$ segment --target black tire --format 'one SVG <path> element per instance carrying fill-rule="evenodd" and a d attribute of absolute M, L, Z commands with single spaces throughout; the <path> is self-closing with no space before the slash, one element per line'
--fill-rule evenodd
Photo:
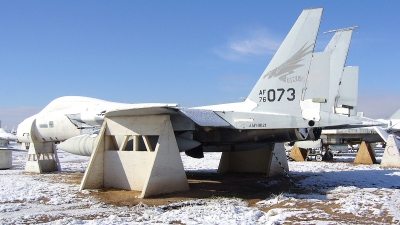
<path fill-rule="evenodd" d="M 323 157 L 323 161 L 332 161 L 333 159 L 333 153 L 331 151 L 327 151 L 324 155 Z"/>

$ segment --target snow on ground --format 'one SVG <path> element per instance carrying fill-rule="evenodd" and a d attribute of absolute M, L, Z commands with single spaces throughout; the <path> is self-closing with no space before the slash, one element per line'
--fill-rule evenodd
<path fill-rule="evenodd" d="M 89 158 L 73 155 L 63 152 L 58 152 L 63 171 L 55 173 L 39 174 L 31 174 L 23 172 L 27 152 L 15 145 L 13 151 L 13 168 L 6 170 L 0 170 L 0 224 L 42 223 L 55 224 L 152 224 L 156 223 L 207 224 L 277 224 L 286 223 L 309 224 L 400 224 L 400 169 L 380 169 L 379 164 L 369 165 L 354 165 L 350 162 L 354 159 L 355 153 L 349 153 L 334 157 L 336 162 L 289 162 L 291 177 L 296 180 L 296 188 L 290 193 L 282 193 L 278 195 L 273 195 L 251 207 L 245 200 L 237 198 L 222 198 L 198 199 L 173 203 L 163 206 L 148 206 L 142 203 L 132 207 L 119 207 L 106 204 L 90 195 L 90 191 L 79 192 L 79 185 L 68 181 L 71 174 L 80 173 L 85 171 Z M 220 153 L 208 153 L 203 160 L 193 159 L 182 154 L 185 171 L 216 172 L 220 157 Z M 383 152 L 377 150 L 378 162 Z"/>

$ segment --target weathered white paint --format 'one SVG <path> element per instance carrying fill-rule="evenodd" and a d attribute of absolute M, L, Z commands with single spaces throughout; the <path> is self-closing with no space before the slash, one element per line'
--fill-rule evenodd
<path fill-rule="evenodd" d="M 93 153 L 81 184 L 81 189 L 102 188 L 102 187 L 141 191 L 141 197 L 146 197 L 159 194 L 189 190 L 189 186 L 186 177 L 173 130 L 169 115 L 150 115 L 152 116 L 106 117 L 100 135 L 101 135 Z M 128 138 L 133 135 L 134 144 L 134 151 L 123 151 L 121 147 L 125 145 Z M 148 140 L 147 135 L 159 135 L 157 145 L 153 148 Z M 114 143 L 115 139 L 115 135 L 125 135 L 125 140 L 120 147 Z M 138 151 L 139 134 L 141 136 L 146 145 L 146 151 Z"/>
<path fill-rule="evenodd" d="M 320 116 L 320 104 L 322 103 L 316 103 L 311 100 L 313 99 L 307 99 L 303 101 L 300 101 L 301 111 L 302 109 L 302 114 L 303 118 L 308 119 L 306 120 L 320 121 L 321 117 Z"/>
<path fill-rule="evenodd" d="M 398 141 L 394 135 L 389 135 L 388 138 L 384 154 L 383 154 L 380 166 L 383 168 L 400 168 L 400 141 Z"/>

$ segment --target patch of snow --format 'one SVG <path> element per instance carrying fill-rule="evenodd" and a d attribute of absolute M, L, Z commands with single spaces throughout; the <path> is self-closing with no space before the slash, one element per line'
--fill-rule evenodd
<path fill-rule="evenodd" d="M 150 224 L 161 223 L 206 224 L 282 224 L 287 223 L 310 224 L 345 224 L 350 222 L 337 216 L 333 220 L 331 215 L 317 206 L 332 206 L 332 211 L 338 215 L 349 214 L 366 221 L 377 223 L 375 219 L 388 215 L 393 221 L 382 221 L 382 223 L 400 223 L 400 169 L 381 169 L 378 164 L 368 165 L 355 165 L 348 162 L 352 155 L 344 154 L 333 163 L 323 162 L 289 162 L 290 174 L 293 178 L 297 178 L 296 186 L 305 193 L 283 193 L 279 195 L 273 195 L 251 207 L 244 200 L 237 198 L 224 198 L 202 199 L 178 202 L 162 206 L 149 206 L 141 204 L 131 207 L 120 207 L 108 205 L 89 195 L 96 190 L 85 190 L 79 193 L 79 185 L 56 182 L 64 175 L 75 173 L 81 173 L 85 171 L 89 158 L 76 156 L 60 151 L 59 156 L 63 172 L 59 173 L 37 174 L 29 174 L 24 172 L 24 168 L 27 151 L 21 150 L 16 145 L 13 149 L 13 167 L 8 170 L 0 170 L 0 224 L 42 223 L 47 224 Z M 184 167 L 187 172 L 201 172 L 216 173 L 222 153 L 205 153 L 205 159 L 193 159 L 181 153 Z M 260 185 L 270 186 L 278 184 L 273 181 L 266 182 L 260 181 Z M 312 206 L 307 208 L 301 205 L 307 205 Z M 382 156 L 378 153 L 377 158 Z"/>

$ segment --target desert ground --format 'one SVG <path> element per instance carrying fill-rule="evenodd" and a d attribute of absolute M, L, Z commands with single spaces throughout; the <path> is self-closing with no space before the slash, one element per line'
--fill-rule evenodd
<path fill-rule="evenodd" d="M 290 177 L 294 184 L 285 176 L 271 178 L 260 174 L 218 174 L 217 169 L 221 153 L 207 153 L 203 159 L 194 159 L 181 154 L 182 159 L 190 187 L 190 191 L 167 194 L 145 199 L 137 198 L 140 192 L 108 189 L 79 191 L 79 186 L 89 160 L 88 157 L 78 156 L 59 151 L 58 155 L 63 171 L 43 174 L 31 174 L 24 171 L 27 152 L 17 144 L 13 144 L 13 165 L 11 169 L 0 170 L 0 224 L 7 224 L 163 224 L 369 224 L 400 224 L 400 168 L 382 169 L 379 164 L 363 165 L 352 164 L 356 153 L 345 153 L 334 157 L 334 162 L 321 162 L 311 161 L 299 162 L 289 161 Z M 378 164 L 385 149 L 375 147 Z"/>

